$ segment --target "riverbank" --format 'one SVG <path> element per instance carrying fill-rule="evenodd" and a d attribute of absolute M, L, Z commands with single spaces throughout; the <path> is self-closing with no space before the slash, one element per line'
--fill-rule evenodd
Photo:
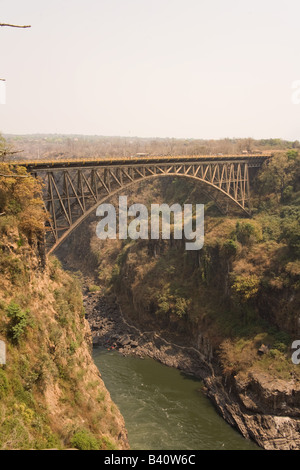
<path fill-rule="evenodd" d="M 142 331 L 125 318 L 120 307 L 113 297 L 105 297 L 98 293 L 89 293 L 88 289 L 84 289 L 84 303 L 86 314 L 92 333 L 94 347 L 102 347 L 113 350 L 118 350 L 123 356 L 135 356 L 140 358 L 149 357 L 158 361 L 170 367 L 177 368 L 202 379 L 206 376 L 210 375 L 213 371 L 210 363 L 206 361 L 205 355 L 195 348 L 191 347 L 187 347 L 182 344 L 174 343 L 171 337 L 167 338 L 154 331 Z"/>
<path fill-rule="evenodd" d="M 284 381 L 271 381 L 262 374 L 254 374 L 246 379 L 241 376 L 226 378 L 222 376 L 218 362 L 207 339 L 199 335 L 197 348 L 186 346 L 179 337 L 166 331 L 155 332 L 139 325 L 133 325 L 130 320 L 124 317 L 120 307 L 113 296 L 104 296 L 99 292 L 90 292 L 86 286 L 84 292 L 84 302 L 87 318 L 91 328 L 94 348 L 102 347 L 108 350 L 118 350 L 123 356 L 135 356 L 141 358 L 149 357 L 166 365 L 180 370 L 202 380 L 204 384 L 203 392 L 208 396 L 218 412 L 230 425 L 238 430 L 244 438 L 252 440 L 262 448 L 268 450 L 292 450 L 300 449 L 300 429 L 298 411 L 293 406 L 299 399 L 298 393 L 295 396 L 295 387 L 288 387 Z"/>

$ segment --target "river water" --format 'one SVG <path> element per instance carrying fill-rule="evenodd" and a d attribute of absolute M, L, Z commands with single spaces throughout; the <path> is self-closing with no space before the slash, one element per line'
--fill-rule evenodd
<path fill-rule="evenodd" d="M 93 358 L 101 373 L 102 378 L 114 401 L 119 408 L 125 420 L 131 450 L 257 450 L 258 446 L 244 438 L 220 417 L 209 400 L 202 393 L 202 382 L 177 370 L 163 365 L 151 359 L 141 359 L 133 357 L 124 357 L 115 350 L 94 349 Z"/>

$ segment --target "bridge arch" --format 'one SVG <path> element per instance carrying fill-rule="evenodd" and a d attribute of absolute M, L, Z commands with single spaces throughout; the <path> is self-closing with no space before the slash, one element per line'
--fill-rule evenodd
<path fill-rule="evenodd" d="M 227 214 L 231 207 L 235 207 L 245 216 L 250 216 L 250 207 L 242 204 L 229 193 L 225 191 L 222 187 L 217 186 L 213 183 L 204 179 L 198 177 L 192 174 L 186 174 L 178 172 L 170 172 L 166 173 L 151 174 L 137 178 L 132 181 L 128 181 L 121 185 L 112 189 L 96 201 L 89 207 L 75 220 L 70 225 L 59 237 L 56 237 L 55 242 L 48 250 L 48 254 L 52 254 L 69 236 L 76 229 L 95 211 L 99 205 L 104 203 L 109 199 L 136 185 L 148 180 L 164 177 L 183 178 L 192 180 L 203 185 L 202 192 L 210 199 L 212 199 L 222 214 Z M 61 206 L 62 203 L 62 198 L 58 198 Z M 51 230 L 52 231 L 56 230 L 52 225 Z M 65 210 L 61 210 L 61 213 L 66 212 L 66 207 Z M 57 216 L 55 218 L 57 222 Z"/>

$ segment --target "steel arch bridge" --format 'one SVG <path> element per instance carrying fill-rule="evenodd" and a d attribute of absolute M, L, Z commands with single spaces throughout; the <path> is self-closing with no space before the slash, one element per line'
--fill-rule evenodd
<path fill-rule="evenodd" d="M 154 178 L 171 176 L 189 178 L 202 184 L 202 189 L 205 194 L 216 203 L 222 213 L 226 214 L 234 207 L 247 216 L 251 216 L 250 187 L 250 173 L 252 168 L 259 168 L 271 155 L 225 155 L 227 156 L 167 157 L 161 157 L 83 160 L 28 161 L 22 163 L 30 173 L 41 179 L 44 184 L 43 198 L 46 209 L 50 215 L 49 220 L 46 225 L 46 237 L 47 253 L 52 253 L 68 236 L 86 218 L 103 202 L 110 197 L 132 186 L 138 185 L 142 181 Z"/>

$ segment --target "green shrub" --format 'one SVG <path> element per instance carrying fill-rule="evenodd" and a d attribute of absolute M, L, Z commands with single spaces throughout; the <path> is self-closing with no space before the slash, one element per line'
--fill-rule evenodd
<path fill-rule="evenodd" d="M 283 221 L 282 226 L 282 238 L 289 246 L 289 247 L 295 256 L 300 257 L 300 228 L 299 219 L 294 218 L 290 218 L 288 219 Z"/>
<path fill-rule="evenodd" d="M 235 277 L 232 287 L 235 292 L 240 298 L 242 302 L 245 302 L 256 296 L 257 293 L 259 289 L 260 283 L 260 281 L 258 277 L 254 274 L 253 275 L 249 275 L 245 276 L 241 275 Z"/>
<path fill-rule="evenodd" d="M 13 199 L 12 199 L 7 203 L 6 210 L 7 212 L 11 214 L 16 215 L 20 213 L 22 209 L 20 202 Z"/>
<path fill-rule="evenodd" d="M 89 292 L 91 292 L 91 293 L 100 291 L 100 287 L 96 285 L 90 285 L 89 288 Z"/>
<path fill-rule="evenodd" d="M 237 252 L 238 247 L 236 241 L 235 241 L 231 239 L 224 242 L 223 246 L 225 253 L 226 257 L 228 257 L 235 256 Z"/>
<path fill-rule="evenodd" d="M 50 260 L 49 266 L 50 270 L 50 279 L 54 281 L 57 281 L 59 277 L 59 273 L 62 268 L 61 262 L 55 257 L 51 257 Z"/>
<path fill-rule="evenodd" d="M 104 435 L 101 439 L 102 444 L 101 445 L 101 450 L 117 450 L 117 449 L 114 443 L 113 443 L 105 436 Z"/>
<path fill-rule="evenodd" d="M 161 315 L 165 315 L 169 313 L 174 314 L 181 318 L 187 314 L 189 306 L 189 302 L 185 297 L 179 296 L 177 292 L 171 294 L 167 288 L 164 293 L 156 295 L 157 307 L 156 314 Z"/>
<path fill-rule="evenodd" d="M 0 216 L 0 233 L 7 234 L 9 231 L 10 230 L 16 226 L 16 219 L 14 216 L 10 215 Z"/>
<path fill-rule="evenodd" d="M 288 202 L 292 199 L 293 193 L 293 186 L 289 185 L 283 189 L 282 196 L 282 202 Z"/>
<path fill-rule="evenodd" d="M 8 327 L 8 335 L 12 340 L 13 342 L 18 343 L 20 340 L 21 336 L 25 333 L 26 329 L 29 324 L 29 309 L 25 310 L 26 311 L 21 310 L 20 306 L 12 301 L 6 308 L 6 313 L 10 320 Z"/>
<path fill-rule="evenodd" d="M 70 442 L 72 447 L 76 448 L 79 450 L 100 450 L 101 446 L 101 444 L 98 439 L 93 436 L 89 431 L 85 430 L 80 430 L 82 431 L 77 431 L 72 437 Z"/>
<path fill-rule="evenodd" d="M 285 332 L 281 331 L 277 331 L 274 335 L 274 340 L 275 340 L 272 346 L 272 349 L 275 349 L 283 353 L 287 352 L 287 351 L 290 346 L 291 342 L 291 338 L 289 334 Z"/>
<path fill-rule="evenodd" d="M 176 298 L 176 301 L 174 310 L 177 316 L 181 318 L 182 317 L 187 314 L 188 310 L 188 302 L 185 298 L 181 297 L 177 297 L 179 298 Z"/>
<path fill-rule="evenodd" d="M 256 227 L 252 224 L 248 222 L 237 222 L 235 232 L 237 240 L 238 241 L 243 245 L 247 245 L 246 246 L 250 245 L 254 241 L 258 241 L 260 237 Z"/>

